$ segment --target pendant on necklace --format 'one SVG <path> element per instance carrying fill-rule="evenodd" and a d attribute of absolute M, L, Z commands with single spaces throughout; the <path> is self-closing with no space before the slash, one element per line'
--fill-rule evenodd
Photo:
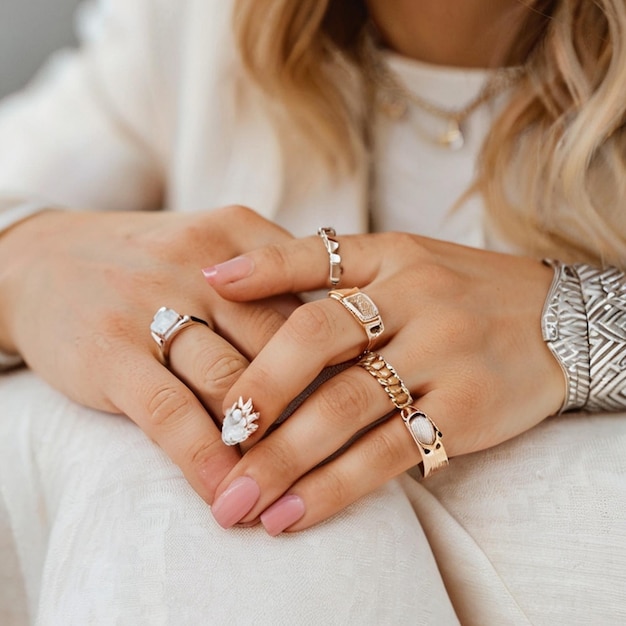
<path fill-rule="evenodd" d="M 454 151 L 460 150 L 464 146 L 465 140 L 462 130 L 458 121 L 454 119 L 448 120 L 448 126 L 446 130 L 438 139 L 438 143 L 447 148 Z"/>

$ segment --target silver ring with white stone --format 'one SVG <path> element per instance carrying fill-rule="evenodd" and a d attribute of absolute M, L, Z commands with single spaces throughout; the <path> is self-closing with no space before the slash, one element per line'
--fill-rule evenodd
<path fill-rule="evenodd" d="M 160 307 L 155 314 L 150 327 L 151 335 L 158 346 L 162 363 L 167 365 L 169 361 L 169 352 L 172 341 L 177 334 L 184 329 L 194 324 L 200 324 L 209 327 L 209 324 L 204 320 L 194 316 L 188 315 L 182 315 L 170 308 L 164 307 Z"/>
<path fill-rule="evenodd" d="M 430 418 L 422 411 L 413 406 L 409 406 L 402 409 L 401 414 L 404 423 L 416 444 L 418 448 L 423 461 L 423 472 L 424 478 L 441 469 L 445 468 L 448 464 L 448 458 L 441 440 L 443 436 L 441 432 Z"/>
<path fill-rule="evenodd" d="M 242 397 L 239 397 L 238 401 L 233 404 L 231 408 L 226 411 L 222 425 L 222 439 L 225 444 L 229 446 L 234 446 L 247 440 L 258 428 L 256 421 L 259 417 L 260 413 L 256 412 L 255 413 L 251 398 L 244 403 Z"/>

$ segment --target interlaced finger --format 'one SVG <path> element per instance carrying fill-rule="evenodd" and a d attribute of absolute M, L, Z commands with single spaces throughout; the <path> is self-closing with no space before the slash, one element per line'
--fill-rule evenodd
<path fill-rule="evenodd" d="M 371 341 L 361 322 L 338 301 L 328 298 L 301 306 L 295 311 L 261 351 L 227 394 L 223 409 L 227 410 L 238 398 L 252 398 L 255 410 L 261 414 L 256 431 L 250 440 L 250 445 L 259 440 L 270 426 L 296 396 L 312 383 L 325 366 L 357 357 Z M 386 331 L 393 337 L 393 326 Z M 379 317 L 384 318 L 384 310 Z"/>
<path fill-rule="evenodd" d="M 123 413 L 129 416 L 148 436 L 152 438 L 181 469 L 192 486 L 208 503 L 212 502 L 215 489 L 241 457 L 237 450 L 223 445 L 219 430 L 199 400 L 189 388 L 150 354 L 138 351 L 126 355 L 115 385 L 111 385 L 111 402 Z"/>
<path fill-rule="evenodd" d="M 349 447 L 343 454 L 309 473 L 291 487 L 287 493 L 261 514 L 261 520 L 270 534 L 275 535 L 286 530 L 291 531 L 302 530 L 328 518 L 400 474 L 419 464 L 424 464 L 424 454 L 406 427 L 399 413 L 395 413 L 390 419 L 370 430 Z M 452 426 L 453 416 L 448 413 L 445 406 L 431 396 L 427 395 L 416 400 L 416 406 L 435 423 L 442 436 L 439 441 L 443 446 L 448 441 L 447 434 L 454 430 Z M 290 518 L 288 513 L 298 509 L 298 515 Z M 294 508 L 294 499 L 299 503 L 299 509 Z M 439 472 L 447 465 L 442 464 Z"/>

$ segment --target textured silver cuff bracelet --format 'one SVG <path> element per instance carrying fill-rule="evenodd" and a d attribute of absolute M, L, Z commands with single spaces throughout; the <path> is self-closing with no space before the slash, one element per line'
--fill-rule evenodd
<path fill-rule="evenodd" d="M 563 370 L 566 382 L 566 394 L 560 412 L 581 409 L 586 405 L 589 395 L 590 383 L 588 329 L 585 308 L 578 275 L 572 267 L 550 260 L 543 261 L 554 268 L 554 278 L 546 299 L 541 321 L 543 338 Z"/>
<path fill-rule="evenodd" d="M 575 264 L 574 268 L 579 277 L 586 313 L 588 325 L 590 388 L 589 397 L 585 408 L 591 411 L 618 411 L 626 409 L 626 278 L 623 272 L 614 267 L 600 269 L 584 264 Z"/>
<path fill-rule="evenodd" d="M 561 411 L 584 409 L 592 411 L 617 411 L 626 409 L 626 278 L 621 271 L 613 267 L 601 269 L 584 264 L 566 265 L 548 259 L 545 263 L 552 266 L 555 272 L 554 279 L 548 294 L 542 316 L 542 335 L 563 370 L 566 381 L 566 395 Z"/>

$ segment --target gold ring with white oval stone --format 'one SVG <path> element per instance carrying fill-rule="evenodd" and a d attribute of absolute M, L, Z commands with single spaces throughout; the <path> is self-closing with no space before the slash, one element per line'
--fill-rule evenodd
<path fill-rule="evenodd" d="M 181 315 L 174 310 L 166 307 L 160 307 L 155 314 L 150 326 L 151 336 L 157 344 L 159 348 L 162 363 L 167 365 L 169 358 L 169 350 L 174 337 L 182 330 L 194 324 L 200 324 L 209 327 L 209 324 L 204 320 L 194 316 L 188 315 Z"/>
<path fill-rule="evenodd" d="M 413 406 L 408 406 L 402 409 L 401 414 L 404 423 L 418 447 L 423 461 L 423 472 L 424 478 L 441 469 L 445 468 L 448 464 L 448 458 L 441 440 L 443 436 L 441 432 L 430 418 L 422 411 Z"/>
<path fill-rule="evenodd" d="M 336 300 L 342 304 L 360 324 L 366 333 L 368 341 L 365 351 L 369 350 L 375 339 L 382 335 L 384 328 L 383 322 L 377 307 L 370 297 L 355 287 L 351 289 L 334 290 L 328 291 L 328 297 Z"/>
<path fill-rule="evenodd" d="M 371 374 L 383 388 L 395 406 L 399 409 L 401 409 L 411 404 L 413 399 L 408 389 L 393 367 L 379 354 L 375 352 L 366 351 L 360 358 L 357 364 Z"/>

